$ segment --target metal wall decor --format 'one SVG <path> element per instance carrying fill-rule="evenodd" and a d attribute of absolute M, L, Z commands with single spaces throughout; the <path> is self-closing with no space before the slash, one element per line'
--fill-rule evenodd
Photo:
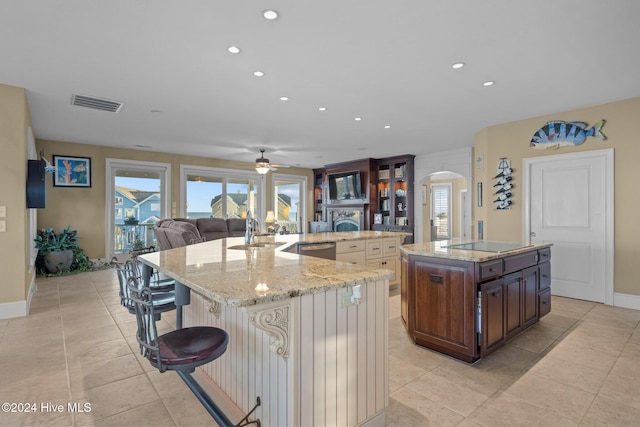
<path fill-rule="evenodd" d="M 512 170 L 510 166 L 510 162 L 505 158 L 501 158 L 498 167 L 498 174 L 493 178 L 497 181 L 493 186 L 495 190 L 494 196 L 495 196 L 494 202 L 497 210 L 504 210 L 509 209 L 512 204 L 512 191 L 513 185 Z"/>
<path fill-rule="evenodd" d="M 588 129 L 588 124 L 584 122 L 565 122 L 560 120 L 550 121 L 535 132 L 530 142 L 530 147 L 538 149 L 557 149 L 563 147 L 569 147 L 581 145 L 585 141 L 587 137 L 596 137 L 605 142 L 607 138 L 601 130 L 605 123 L 603 118 L 592 127 Z"/>

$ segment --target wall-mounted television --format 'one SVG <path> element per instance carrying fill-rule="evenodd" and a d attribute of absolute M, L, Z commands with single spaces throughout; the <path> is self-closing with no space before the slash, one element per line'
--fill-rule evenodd
<path fill-rule="evenodd" d="M 45 186 L 45 163 L 41 160 L 28 160 L 26 190 L 27 208 L 45 208 L 46 201 Z"/>
<path fill-rule="evenodd" d="M 329 200 L 339 200 L 362 199 L 361 180 L 361 175 L 359 171 L 352 171 L 343 173 L 329 174 L 328 176 L 329 190 Z"/>

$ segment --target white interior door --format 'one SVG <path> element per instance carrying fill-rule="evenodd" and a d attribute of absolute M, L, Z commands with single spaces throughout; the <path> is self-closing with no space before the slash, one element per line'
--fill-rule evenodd
<path fill-rule="evenodd" d="M 552 243 L 552 294 L 591 301 L 612 303 L 613 295 L 612 272 L 613 250 L 612 242 L 613 218 L 613 150 L 598 150 L 573 154 L 549 156 L 524 160 L 524 169 L 530 183 L 524 187 L 530 191 L 525 197 L 529 209 L 525 208 L 525 230 L 526 226 L 526 212 L 529 212 L 528 232 L 533 243 Z"/>

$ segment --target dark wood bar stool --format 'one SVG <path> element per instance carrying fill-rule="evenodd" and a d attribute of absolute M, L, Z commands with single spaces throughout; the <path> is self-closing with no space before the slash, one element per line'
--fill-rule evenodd
<path fill-rule="evenodd" d="M 154 315 L 159 319 L 162 313 L 176 309 L 175 302 L 175 281 L 169 281 L 165 282 L 156 280 L 152 280 L 149 287 L 154 307 Z M 115 258 L 111 260 L 111 265 L 118 277 L 120 290 L 119 295 L 123 306 L 127 308 L 130 313 L 135 314 L 135 308 L 130 296 L 130 291 L 128 285 L 128 280 L 133 277 L 140 277 L 139 269 L 135 263 L 130 260 L 123 263 L 118 262 Z"/>
<path fill-rule="evenodd" d="M 127 284 L 137 320 L 137 340 L 140 346 L 141 354 L 149 360 L 151 364 L 161 372 L 169 370 L 176 371 L 219 425 L 224 426 L 243 426 L 251 424 L 261 425 L 260 420 L 249 421 L 249 417 L 261 403 L 259 398 L 251 411 L 237 424 L 232 423 L 227 416 L 215 403 L 190 374 L 199 366 L 206 364 L 218 358 L 226 351 L 229 338 L 227 333 L 219 328 L 207 326 L 201 326 L 178 329 L 158 336 L 156 325 L 156 307 L 153 301 L 153 291 L 148 287 L 139 285 L 139 277 L 130 277 Z"/>

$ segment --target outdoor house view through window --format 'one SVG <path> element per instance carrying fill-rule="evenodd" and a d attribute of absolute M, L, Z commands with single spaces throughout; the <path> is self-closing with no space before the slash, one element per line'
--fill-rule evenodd
<path fill-rule="evenodd" d="M 161 183 L 159 174 L 146 173 L 147 177 L 134 177 L 119 173 L 115 176 L 114 187 L 114 204 L 115 208 L 114 217 L 114 249 L 116 253 L 127 253 L 131 250 L 155 245 L 155 238 L 152 228 L 161 217 L 161 196 L 160 187 Z"/>
<path fill-rule="evenodd" d="M 268 213 L 266 223 L 268 231 L 275 232 L 298 233 L 303 232 L 302 221 L 303 221 L 300 208 L 300 203 L 302 191 L 300 182 L 285 180 L 276 180 L 274 186 L 274 196 L 275 194 L 274 206 L 278 206 L 274 214 L 274 221 L 272 221 Z"/>
<path fill-rule="evenodd" d="M 186 184 L 186 216 L 193 219 L 214 217 L 215 218 L 246 218 L 248 210 L 255 216 L 258 199 L 258 182 L 253 179 L 218 177 L 188 174 Z"/>
<path fill-rule="evenodd" d="M 437 231 L 437 240 L 446 240 L 451 238 L 451 184 L 435 184 L 431 186 L 432 202 L 432 218 Z"/>

